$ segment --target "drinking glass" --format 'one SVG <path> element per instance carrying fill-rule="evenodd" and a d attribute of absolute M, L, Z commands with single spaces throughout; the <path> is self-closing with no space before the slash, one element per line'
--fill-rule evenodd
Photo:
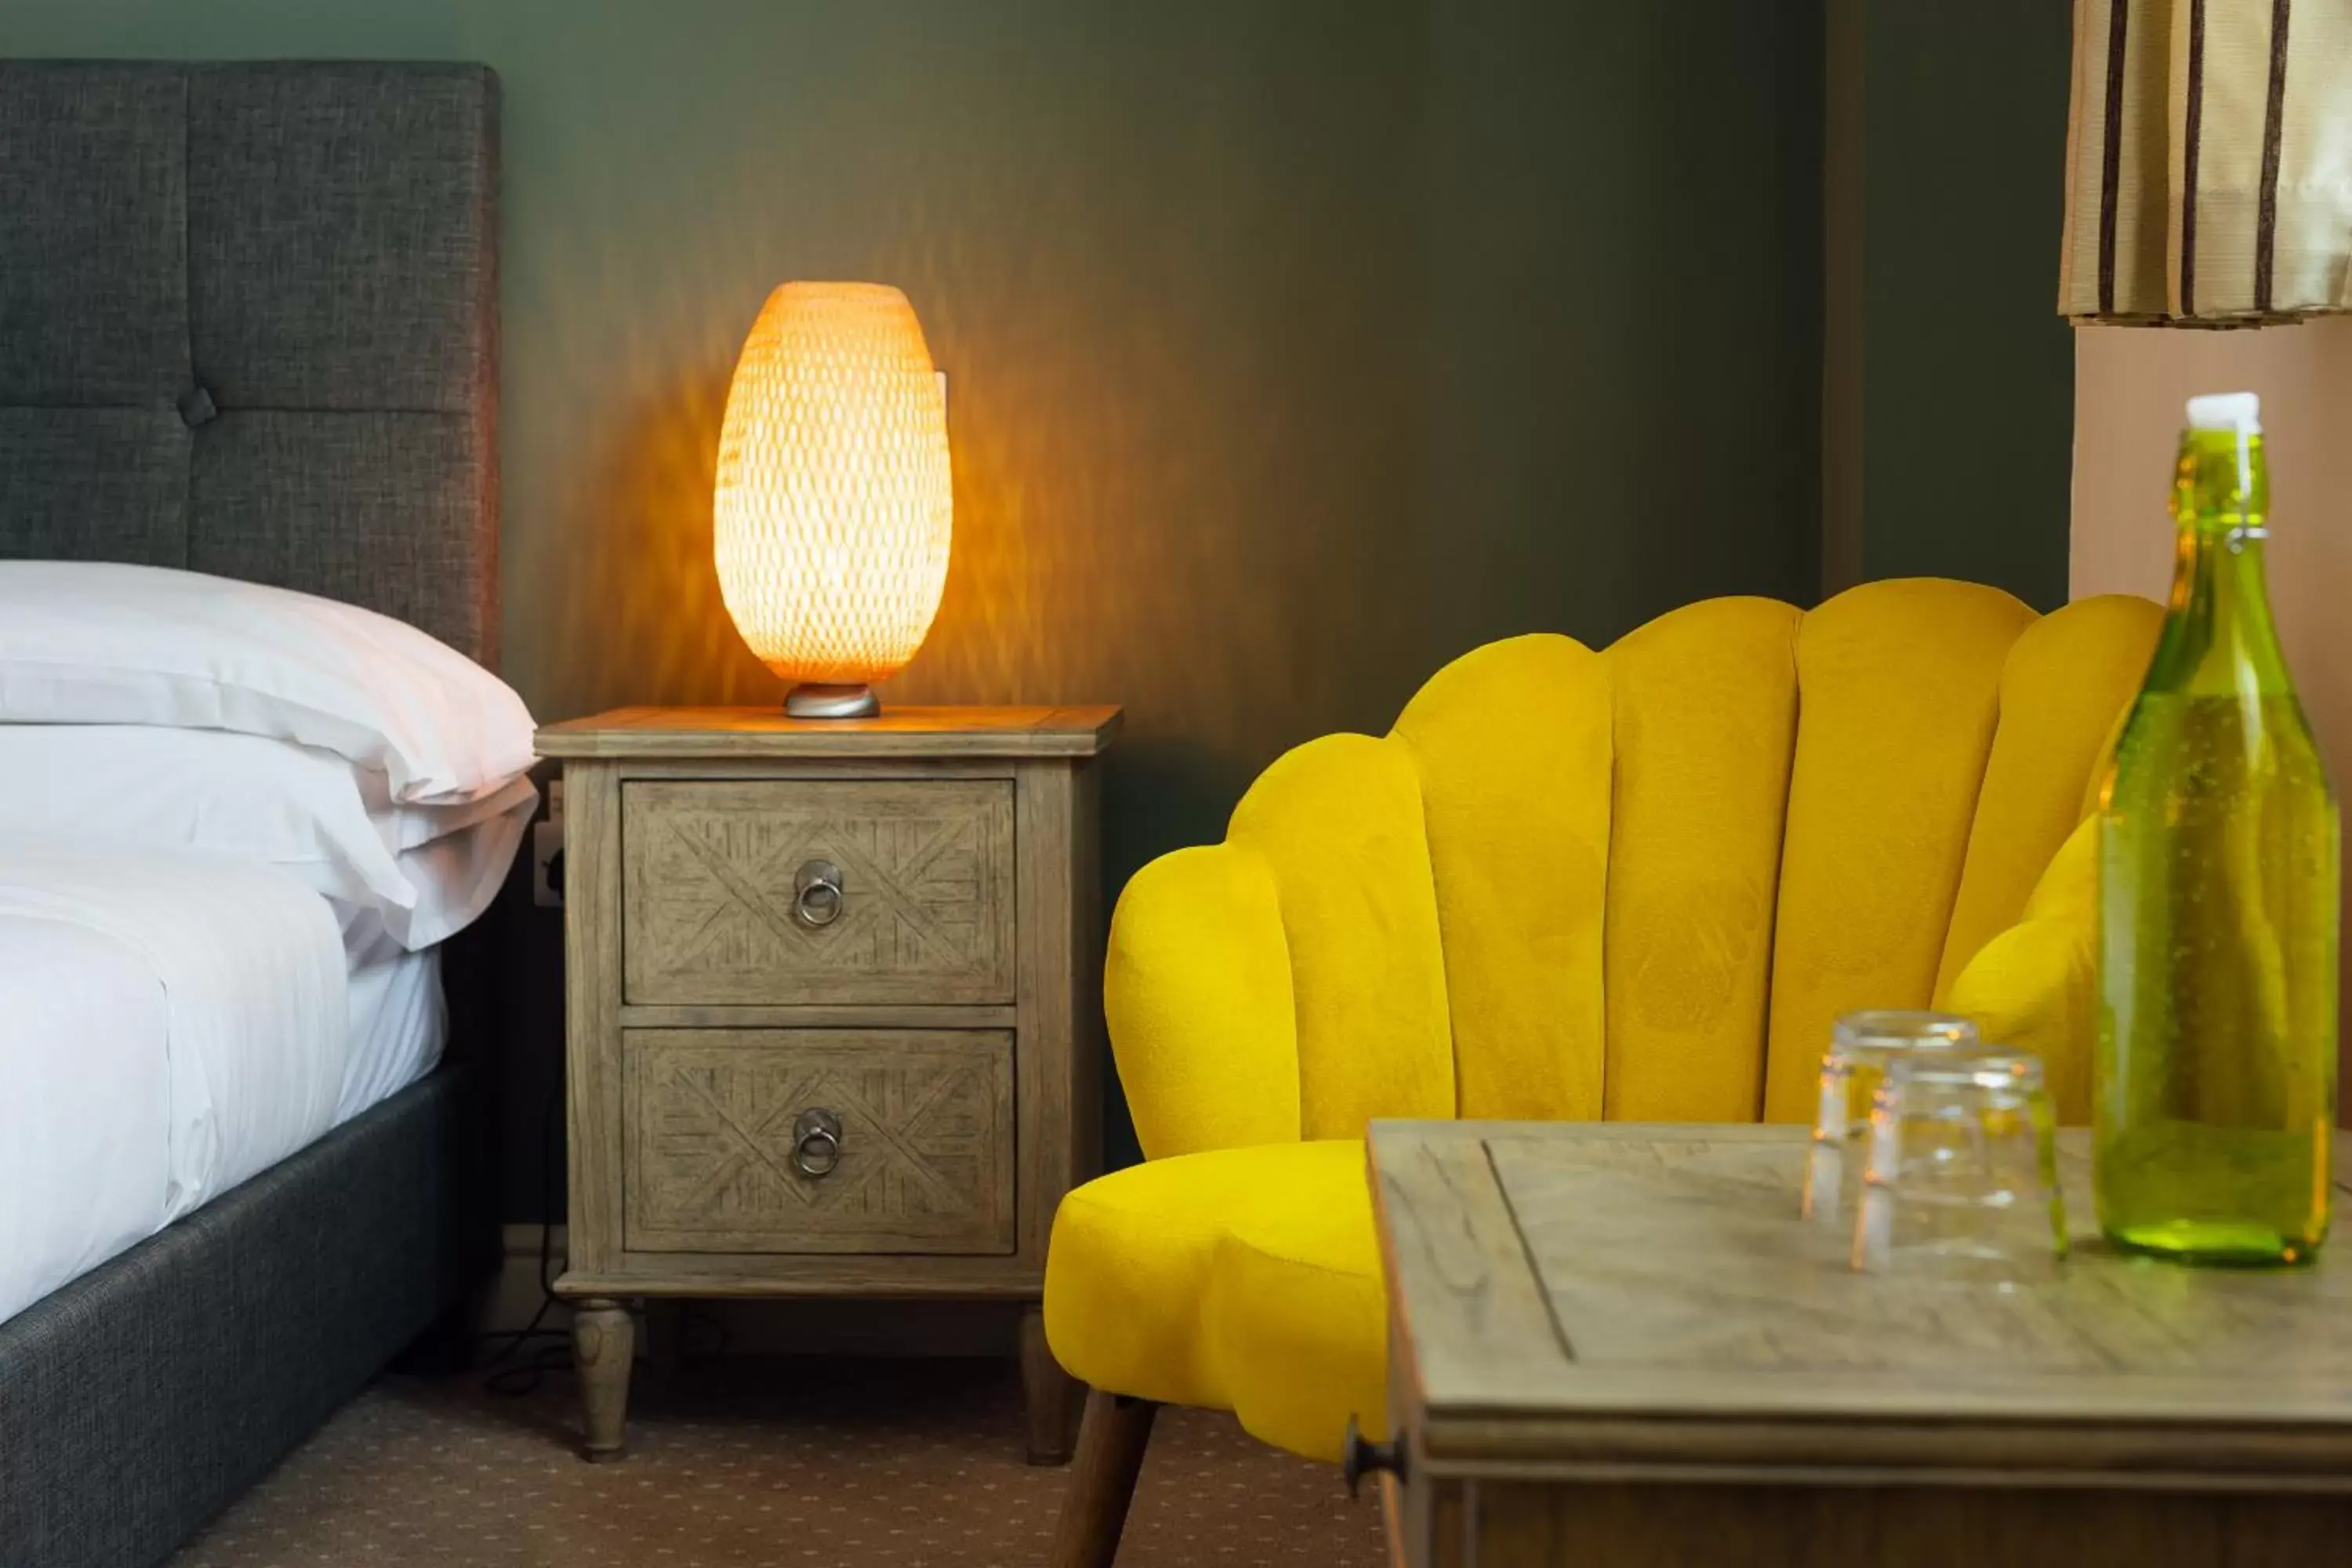
<path fill-rule="evenodd" d="M 1801 1212 L 1808 1217 L 1831 1227 L 1850 1223 L 1859 1189 L 1864 1151 L 1859 1145 L 1867 1131 L 1871 1099 L 1889 1062 L 1899 1058 L 1978 1047 L 1979 1033 L 1970 1020 L 1951 1015 L 1920 1010 L 1874 1009 L 1844 1014 L 1834 1025 L 1832 1046 L 1822 1061 L 1816 1121 L 1809 1151 Z"/>
<path fill-rule="evenodd" d="M 2048 1278 L 2066 1251 L 2066 1227 L 2055 1168 L 2054 1118 L 2038 1057 L 1990 1047 L 1890 1060 L 1873 1100 L 1868 1148 L 1851 1259 L 1856 1268 L 2006 1284 Z"/>

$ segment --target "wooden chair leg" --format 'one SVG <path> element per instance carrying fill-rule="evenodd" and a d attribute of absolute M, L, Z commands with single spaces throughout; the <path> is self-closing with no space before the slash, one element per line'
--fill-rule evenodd
<path fill-rule="evenodd" d="M 1027 1462 L 1040 1467 L 1067 1464 L 1072 1456 L 1072 1438 L 1084 1390 L 1055 1360 L 1045 1340 L 1041 1310 L 1033 1304 L 1024 1310 L 1020 1328 L 1020 1361 L 1024 1379 Z"/>
<path fill-rule="evenodd" d="M 1112 1568 L 1159 1405 L 1153 1402 L 1088 1388 L 1066 1491 L 1048 1563 L 1050 1568 Z"/>

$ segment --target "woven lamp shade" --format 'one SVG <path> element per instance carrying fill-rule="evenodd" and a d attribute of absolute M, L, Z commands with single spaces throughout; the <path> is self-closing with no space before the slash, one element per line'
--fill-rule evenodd
<path fill-rule="evenodd" d="M 859 683 L 885 678 L 903 667 L 919 647 L 940 605 L 949 563 L 952 513 L 950 462 L 943 395 L 916 312 L 898 289 L 873 284 L 791 282 L 772 291 L 750 332 L 733 376 L 720 437 L 715 500 L 714 553 L 724 604 L 750 647 L 778 677 L 798 682 Z"/>

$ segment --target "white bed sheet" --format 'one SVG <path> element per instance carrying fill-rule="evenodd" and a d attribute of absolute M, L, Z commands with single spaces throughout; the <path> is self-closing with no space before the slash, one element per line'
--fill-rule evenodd
<path fill-rule="evenodd" d="M 167 1017 L 163 984 L 133 951 L 99 932 L 62 920 L 0 915 L 0 1321 L 40 1296 L 131 1246 L 160 1227 L 169 1175 L 170 1086 L 157 1061 Z"/>
<path fill-rule="evenodd" d="M 221 858 L 67 848 L 0 837 L 0 1321 L 414 1081 L 437 1061 L 446 1030 L 436 952 L 405 953 L 372 917 L 351 922 L 287 871 Z"/>
<path fill-rule="evenodd" d="M 411 952 L 370 914 L 344 931 L 344 947 L 347 968 L 349 1050 L 333 1125 L 351 1120 L 423 1077 L 439 1062 L 446 1039 L 446 1008 L 440 980 L 439 947 Z"/>

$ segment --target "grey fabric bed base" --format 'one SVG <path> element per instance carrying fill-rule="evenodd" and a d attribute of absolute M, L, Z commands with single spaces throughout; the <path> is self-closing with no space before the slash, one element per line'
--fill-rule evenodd
<path fill-rule="evenodd" d="M 0 1326 L 0 1563 L 6 1568 L 131 1568 L 157 1562 L 366 1383 L 394 1353 L 455 1305 L 492 1262 L 496 1231 L 482 1223 L 473 1180 L 479 1143 L 473 1068 L 453 1062 Z"/>
<path fill-rule="evenodd" d="M 275 584 L 360 604 L 405 620 L 494 668 L 498 619 L 498 79 L 473 63 L 0 61 L 0 555 L 140 562 Z M 471 931 L 443 950 L 455 1063 L 101 1268 L 0 1325 L 0 1568 L 131 1568 L 157 1560 L 306 1435 L 496 1262 L 496 1232 L 477 1173 L 473 1082 L 498 1032 L 479 978 L 496 966 Z"/>

